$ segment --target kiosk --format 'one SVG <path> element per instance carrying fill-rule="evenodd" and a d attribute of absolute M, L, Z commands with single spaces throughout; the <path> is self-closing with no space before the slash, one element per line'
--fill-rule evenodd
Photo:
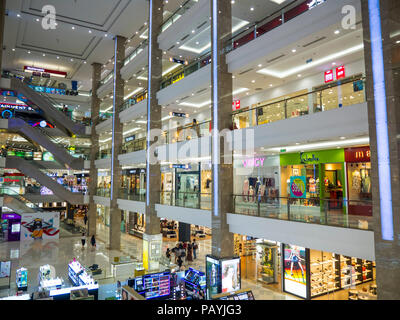
<path fill-rule="evenodd" d="M 22 267 L 22 268 L 16 270 L 16 283 L 18 290 L 25 291 L 27 291 L 28 282 L 27 277 L 28 271 L 27 269 Z"/>

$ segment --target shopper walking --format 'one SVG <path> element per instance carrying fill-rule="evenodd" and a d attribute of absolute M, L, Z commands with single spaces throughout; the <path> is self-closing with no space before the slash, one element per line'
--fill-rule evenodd
<path fill-rule="evenodd" d="M 82 233 L 81 240 L 82 246 L 82 250 L 83 250 L 85 245 L 86 239 L 85 233 Z"/>
<path fill-rule="evenodd" d="M 86 212 L 84 215 L 84 218 L 83 218 L 85 226 L 86 226 L 88 218 L 87 217 Z"/>
<path fill-rule="evenodd" d="M 182 270 L 182 267 L 184 269 L 183 265 L 183 261 L 181 257 L 179 256 L 177 260 L 177 265 L 178 263 L 179 270 Z"/>
<path fill-rule="evenodd" d="M 94 250 L 96 247 L 96 240 L 94 235 L 92 235 L 91 240 L 92 249 Z"/>
<path fill-rule="evenodd" d="M 196 242 L 196 239 L 194 239 L 192 243 L 193 255 L 194 259 L 197 259 L 197 254 L 198 246 Z"/>

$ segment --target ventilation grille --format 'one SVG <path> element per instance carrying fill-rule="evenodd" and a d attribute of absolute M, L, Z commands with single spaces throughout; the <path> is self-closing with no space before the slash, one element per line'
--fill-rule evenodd
<path fill-rule="evenodd" d="M 303 48 L 305 48 L 309 46 L 325 39 L 326 39 L 325 35 L 324 37 L 319 38 L 311 42 L 304 45 L 303 44 Z"/>
<path fill-rule="evenodd" d="M 175 46 L 176 45 L 172 45 L 171 47 L 166 50 L 168 51 L 172 50 Z"/>
<path fill-rule="evenodd" d="M 281 55 L 276 57 L 272 59 L 267 61 L 267 63 L 270 63 L 275 61 L 285 56 L 285 54 L 281 54 Z"/>
<path fill-rule="evenodd" d="M 251 69 L 248 69 L 238 74 L 241 75 L 242 75 L 249 72 L 253 70 L 253 68 L 249 68 Z"/>
<path fill-rule="evenodd" d="M 189 37 L 189 34 L 188 34 L 182 38 L 181 39 L 180 41 L 183 41 Z"/>
<path fill-rule="evenodd" d="M 186 99 L 190 97 L 188 96 L 183 97 L 181 100 L 180 98 L 181 101 Z"/>
<path fill-rule="evenodd" d="M 207 23 L 207 21 L 204 21 L 203 23 L 198 26 L 197 25 L 197 29 L 199 29 Z"/>
<path fill-rule="evenodd" d="M 207 88 L 203 88 L 205 89 L 202 89 L 196 92 L 196 94 L 199 94 L 207 90 Z"/>

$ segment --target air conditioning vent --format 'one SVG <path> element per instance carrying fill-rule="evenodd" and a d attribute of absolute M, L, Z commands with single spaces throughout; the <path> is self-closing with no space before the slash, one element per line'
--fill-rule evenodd
<path fill-rule="evenodd" d="M 270 63 L 275 61 L 285 56 L 285 54 L 281 54 L 281 55 L 276 57 L 272 59 L 267 61 L 267 63 Z"/>
<path fill-rule="evenodd" d="M 185 39 L 189 37 L 189 34 L 188 34 L 182 38 L 181 39 L 180 41 L 184 41 Z"/>
<path fill-rule="evenodd" d="M 248 69 L 238 74 L 241 75 L 242 75 L 249 72 L 253 70 L 253 68 L 249 68 L 251 69 Z"/>
<path fill-rule="evenodd" d="M 324 37 L 322 37 L 311 42 L 304 45 L 303 44 L 303 48 L 305 48 L 309 46 L 325 39 L 326 39 L 325 35 Z"/>
<path fill-rule="evenodd" d="M 172 50 L 175 46 L 176 45 L 172 45 L 171 47 L 166 50 L 168 51 Z"/>
<path fill-rule="evenodd" d="M 198 26 L 197 25 L 197 29 L 199 29 L 207 23 L 207 21 L 204 21 L 203 23 Z"/>
<path fill-rule="evenodd" d="M 203 88 L 205 89 L 202 89 L 196 92 L 196 94 L 199 94 L 207 90 L 207 88 Z"/>
<path fill-rule="evenodd" d="M 260 91 L 264 89 L 261 88 L 256 88 L 255 91 Z"/>
<path fill-rule="evenodd" d="M 180 98 L 181 101 L 186 99 L 190 97 L 188 96 L 183 97 L 181 100 Z"/>

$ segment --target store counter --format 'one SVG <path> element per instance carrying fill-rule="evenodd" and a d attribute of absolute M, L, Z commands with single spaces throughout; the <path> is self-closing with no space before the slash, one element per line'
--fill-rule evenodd
<path fill-rule="evenodd" d="M 30 296 L 29 294 L 25 294 L 23 295 L 15 296 L 11 296 L 3 298 L 0 298 L 0 300 L 30 300 Z"/>
<path fill-rule="evenodd" d="M 122 261 L 120 262 L 112 262 L 111 265 L 111 270 L 113 277 L 133 276 L 135 273 L 135 267 L 136 269 L 138 263 L 134 261 Z"/>
<path fill-rule="evenodd" d="M 58 278 L 54 279 L 50 279 L 50 280 L 45 279 L 40 282 L 41 289 L 42 288 L 46 290 L 60 289 L 62 287 L 63 281 L 62 279 Z"/>

